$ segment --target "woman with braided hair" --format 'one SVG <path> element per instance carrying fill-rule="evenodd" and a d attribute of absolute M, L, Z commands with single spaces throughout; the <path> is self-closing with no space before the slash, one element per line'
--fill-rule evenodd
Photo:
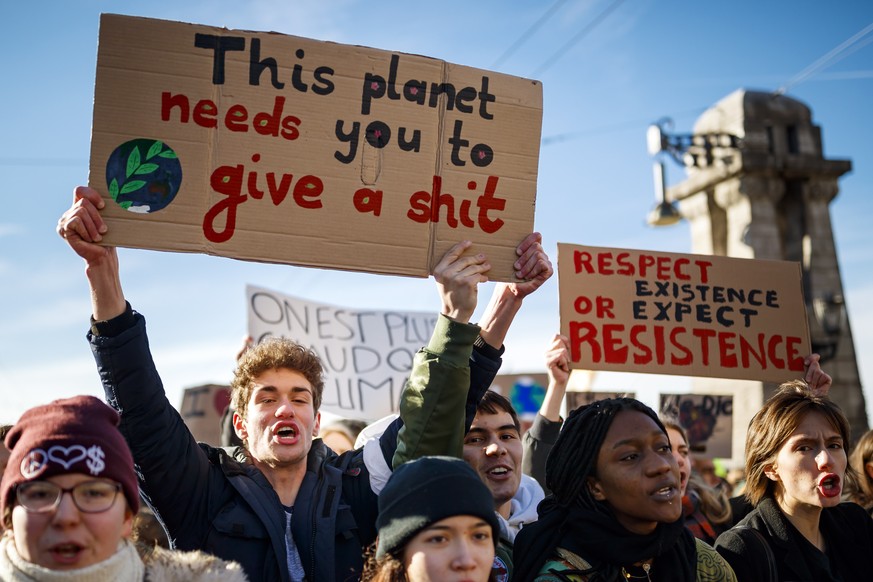
<path fill-rule="evenodd" d="M 639 401 L 629 398 L 616 398 L 597 401 L 574 411 L 570 414 L 547 460 L 546 469 L 547 486 L 553 493 L 539 505 L 539 519 L 522 530 L 517 538 L 514 550 L 515 580 L 519 582 L 573 581 L 580 582 L 637 580 L 641 582 L 706 580 L 715 582 L 736 580 L 732 570 L 711 547 L 693 537 L 683 524 L 679 469 L 673 456 L 666 430 L 654 411 Z"/>
<path fill-rule="evenodd" d="M 132 541 L 133 519 L 141 503 L 133 457 L 118 427 L 119 414 L 94 396 L 74 396 L 31 408 L 22 415 L 4 439 L 11 456 L 0 481 L 0 512 L 5 530 L 0 538 L 0 582 L 85 582 L 102 581 L 125 582 L 161 581 L 168 582 L 246 582 L 247 577 L 238 563 L 226 561 L 199 551 L 184 552 L 147 547 Z"/>

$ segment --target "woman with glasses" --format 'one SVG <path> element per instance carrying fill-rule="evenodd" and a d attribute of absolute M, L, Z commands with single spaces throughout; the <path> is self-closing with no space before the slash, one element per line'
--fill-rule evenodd
<path fill-rule="evenodd" d="M 8 433 L 5 442 L 11 454 L 0 487 L 0 509 L 5 530 L 0 545 L 0 581 L 80 581 L 91 580 L 140 581 L 146 579 L 240 581 L 246 578 L 239 566 L 201 553 L 180 553 L 157 549 L 144 549 L 142 555 L 130 540 L 134 516 L 139 506 L 138 487 L 131 454 L 118 428 L 118 414 L 95 397 L 79 396 L 28 409 Z"/>

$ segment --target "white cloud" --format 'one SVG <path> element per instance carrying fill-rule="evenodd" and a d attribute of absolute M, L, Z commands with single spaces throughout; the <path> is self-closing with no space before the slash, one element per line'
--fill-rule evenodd
<path fill-rule="evenodd" d="M 0 237 L 11 236 L 17 236 L 25 234 L 27 230 L 23 225 L 17 224 L 4 223 L 0 223 Z"/>

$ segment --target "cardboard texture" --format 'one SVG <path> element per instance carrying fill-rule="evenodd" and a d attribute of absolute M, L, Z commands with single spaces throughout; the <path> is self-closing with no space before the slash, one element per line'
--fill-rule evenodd
<path fill-rule="evenodd" d="M 263 32 L 242 31 L 104 13 L 100 22 L 89 183 L 108 199 L 103 213 L 110 230 L 104 244 L 171 251 L 198 252 L 240 259 L 425 277 L 451 245 L 467 238 L 475 243 L 471 252 L 486 252 L 492 265 L 491 280 L 513 281 L 514 248 L 533 228 L 542 110 L 542 85 L 536 81 L 455 65 L 431 58 Z"/>
<path fill-rule="evenodd" d="M 558 265 L 561 329 L 571 343 L 571 367 L 583 369 L 667 374 L 781 382 L 803 375 L 803 358 L 811 352 L 801 280 L 801 269 L 799 263 L 581 246 L 558 244 Z"/>
<path fill-rule="evenodd" d="M 732 458 L 733 402 L 733 395 L 689 394 L 660 394 L 660 410 L 673 416 L 685 430 L 692 453 L 708 458 Z"/>
<path fill-rule="evenodd" d="M 230 403 L 230 387 L 225 385 L 208 384 L 199 386 L 184 389 L 180 410 L 180 414 L 196 441 L 207 443 L 214 446 L 221 446 L 221 417 Z"/>
<path fill-rule="evenodd" d="M 398 411 L 401 392 L 411 369 L 414 356 L 430 340 L 438 315 L 434 313 L 352 309 L 305 300 L 267 289 L 249 285 L 246 289 L 248 332 L 257 343 L 271 336 L 287 337 L 313 350 L 321 358 L 325 371 L 325 381 L 321 410 L 344 417 L 372 421 Z"/>

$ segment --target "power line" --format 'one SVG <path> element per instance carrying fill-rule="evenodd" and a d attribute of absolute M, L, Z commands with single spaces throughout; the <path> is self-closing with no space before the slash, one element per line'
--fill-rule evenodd
<path fill-rule="evenodd" d="M 533 34 L 545 21 L 549 19 L 560 6 L 566 2 L 566 0 L 557 0 L 547 11 L 543 16 L 542 16 L 532 25 L 492 64 L 491 68 L 496 68 L 501 64 L 525 42 L 530 38 Z"/>
<path fill-rule="evenodd" d="M 538 68 L 531 73 L 530 77 L 535 78 L 551 66 L 573 46 L 593 30 L 612 12 L 625 0 L 613 0 L 613 2 L 590 23 L 572 38 Z"/>
<path fill-rule="evenodd" d="M 559 134 L 543 137 L 541 141 L 541 146 L 546 146 L 571 140 L 583 138 L 595 135 L 606 134 L 632 129 L 636 129 L 642 126 L 648 127 L 652 122 L 651 118 L 644 119 L 630 120 L 622 122 L 590 128 L 578 131 Z M 709 108 L 707 107 L 698 107 L 666 116 L 672 119 L 682 118 L 691 115 L 700 115 Z"/>
<path fill-rule="evenodd" d="M 873 32 L 873 22 L 851 37 L 812 63 L 774 92 L 777 95 L 785 94 L 789 88 L 807 79 L 820 70 L 845 57 L 873 41 L 873 38 L 869 39 L 859 46 L 855 47 L 852 51 L 841 54 L 860 41 L 865 36 Z"/>

